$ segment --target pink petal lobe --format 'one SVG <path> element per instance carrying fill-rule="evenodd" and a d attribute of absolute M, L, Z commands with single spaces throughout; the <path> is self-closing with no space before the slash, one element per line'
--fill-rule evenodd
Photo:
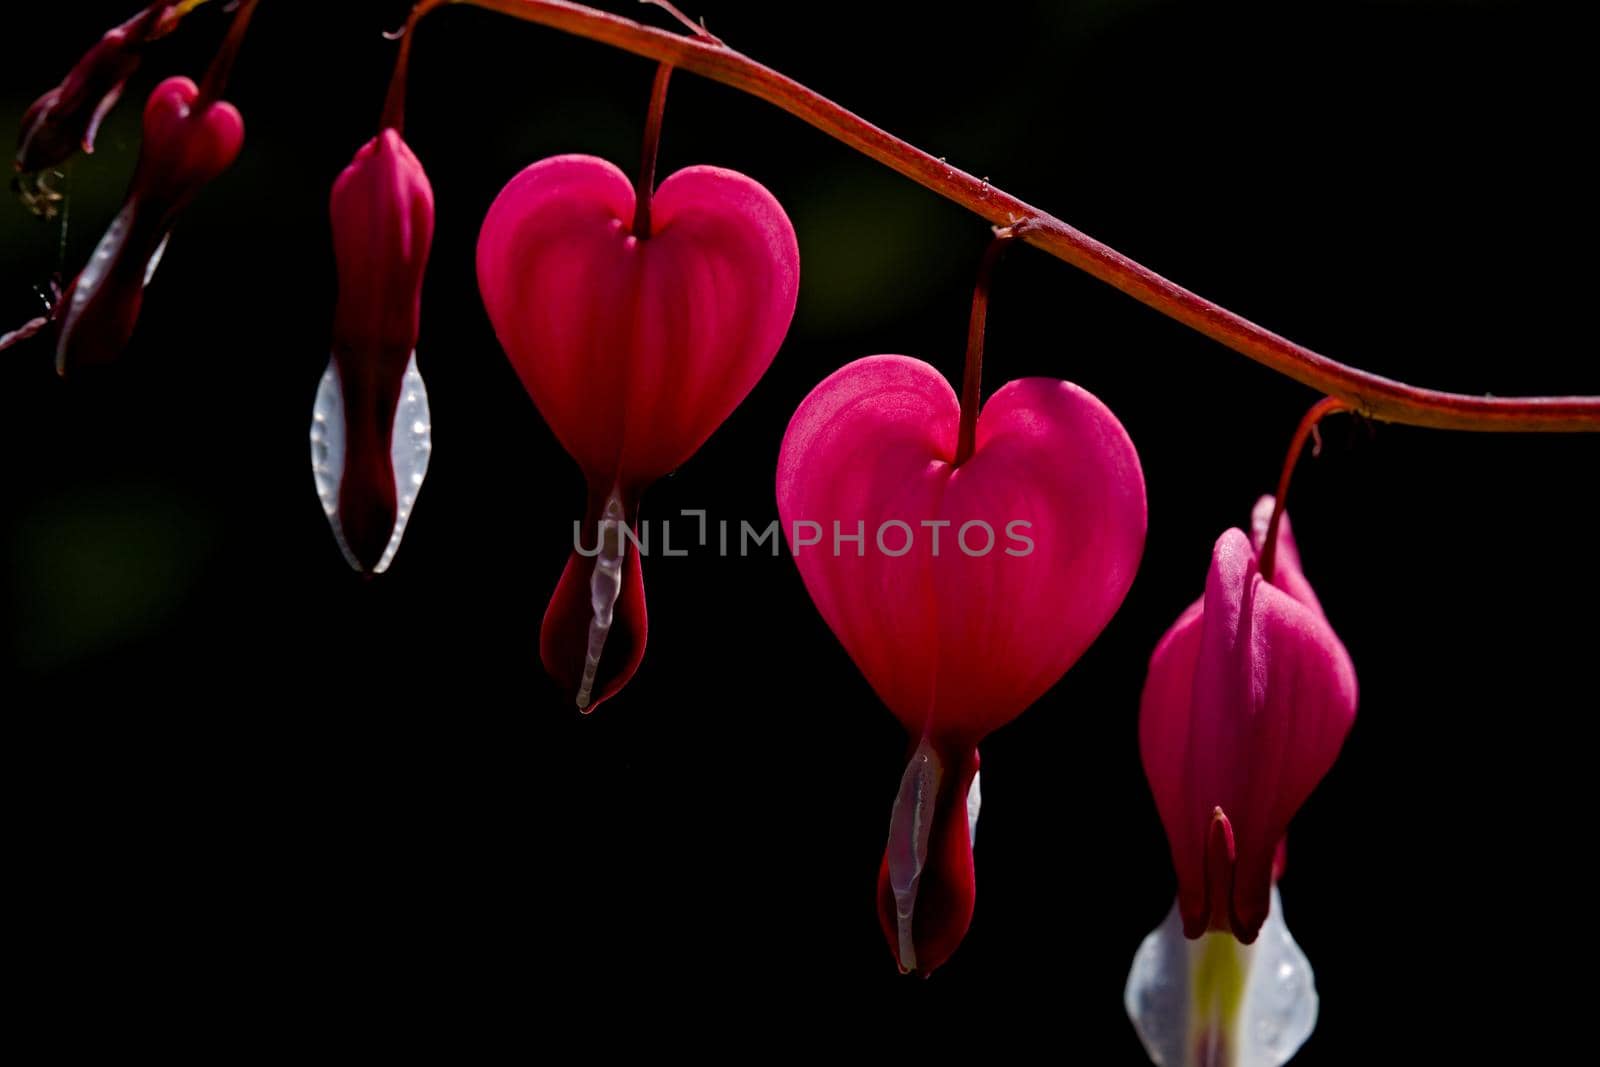
<path fill-rule="evenodd" d="M 885 354 L 856 361 L 829 376 L 811 392 L 790 422 L 780 453 L 777 476 L 777 502 L 782 525 L 803 580 L 817 608 L 877 694 L 913 736 L 920 736 L 933 708 L 939 634 L 931 571 L 930 533 L 921 520 L 938 520 L 959 420 L 959 403 L 948 382 L 928 365 L 908 357 Z M 909 535 L 914 547 L 899 558 L 884 553 L 901 551 Z M 877 545 L 878 530 L 884 529 L 884 547 Z M 843 541 L 861 532 L 862 543 Z M 833 553 L 836 528 L 841 552 Z M 953 535 L 941 528 L 946 547 Z"/>
<path fill-rule="evenodd" d="M 798 247 L 789 221 L 769 192 L 747 177 L 718 168 L 692 167 L 668 177 L 652 200 L 653 235 L 642 242 L 630 233 L 635 201 L 631 182 L 615 165 L 593 157 L 568 155 L 537 162 L 514 177 L 493 203 L 481 231 L 477 259 L 480 288 L 498 336 L 535 403 L 565 448 L 593 480 L 642 487 L 681 465 L 742 400 L 772 361 L 793 315 L 798 285 Z"/>
<path fill-rule="evenodd" d="M 1290 591 L 1262 579 L 1251 543 L 1239 530 L 1229 530 L 1217 541 L 1202 603 L 1188 609 L 1161 641 L 1151 661 L 1141 705 L 1141 755 L 1170 844 L 1179 884 L 1179 905 L 1187 937 L 1223 926 L 1247 943 L 1254 939 L 1267 913 L 1275 861 L 1290 820 L 1334 762 L 1354 718 L 1357 692 L 1353 664 L 1311 595 L 1284 524 L 1275 580 L 1286 582 Z M 1227 822 L 1232 870 L 1223 875 L 1220 854 L 1209 844 L 1219 809 Z"/>
<path fill-rule="evenodd" d="M 1205 837 L 1196 830 L 1189 778 L 1192 697 L 1203 631 L 1203 599 L 1192 604 L 1162 637 L 1152 656 L 1141 701 L 1140 736 L 1141 759 L 1170 845 L 1174 867 L 1178 874 L 1178 899 L 1187 929 L 1192 917 L 1207 914 L 1206 879 L 1193 876 L 1203 870 Z"/>
<path fill-rule="evenodd" d="M 929 735 L 966 748 L 1032 703 L 1075 662 L 1121 604 L 1142 552 L 1145 524 L 1143 481 L 1134 448 L 1114 416 L 1089 394 L 1069 383 L 1033 378 L 1010 383 L 992 397 L 980 415 L 975 455 L 959 469 L 951 468 L 960 409 L 950 384 L 929 365 L 903 356 L 875 356 L 852 363 L 820 383 L 792 418 L 779 459 L 777 490 L 780 515 L 804 582 L 823 616 L 879 695 L 914 736 Z M 816 524 L 822 542 L 807 547 L 808 523 Z"/>

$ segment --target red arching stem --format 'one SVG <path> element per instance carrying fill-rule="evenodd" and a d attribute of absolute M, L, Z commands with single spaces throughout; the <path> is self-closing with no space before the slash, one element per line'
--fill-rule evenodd
<path fill-rule="evenodd" d="M 667 63 L 661 63 L 655 73 L 643 143 L 640 169 L 636 185 L 636 199 L 632 234 L 639 239 L 648 239 L 652 234 L 651 204 L 658 151 L 668 87 L 673 67 Z"/>
<path fill-rule="evenodd" d="M 982 360 L 988 303 L 994 269 L 1005 250 L 1023 229 L 1020 224 L 1016 227 L 997 228 L 981 259 L 974 290 L 962 386 L 958 443 L 953 465 L 958 467 L 971 457 L 974 450 L 976 425 L 981 405 Z"/>
<path fill-rule="evenodd" d="M 235 14 L 227 34 L 204 75 L 196 101 L 191 110 L 196 113 L 202 113 L 221 97 L 237 55 L 243 41 L 258 0 L 243 0 Z"/>
<path fill-rule="evenodd" d="M 1279 530 L 1293 471 L 1301 454 L 1306 440 L 1314 431 L 1322 418 L 1334 412 L 1351 410 L 1350 405 L 1340 398 L 1326 397 L 1310 408 L 1299 424 L 1291 441 L 1280 475 L 1274 500 L 1274 506 L 1266 533 L 1260 560 L 1260 574 L 1269 582 L 1273 578 Z"/>
<path fill-rule="evenodd" d="M 889 134 L 815 91 L 717 42 L 674 34 L 564 0 L 420 0 L 408 22 L 408 37 L 420 16 L 445 3 L 466 3 L 584 37 L 701 75 L 767 101 L 856 150 L 1002 227 L 1028 219 L 1028 242 L 1218 342 L 1320 392 L 1343 399 L 1352 410 L 1371 418 L 1426 427 L 1489 431 L 1600 431 L 1600 397 L 1503 398 L 1441 392 L 1416 387 L 1345 365 L 1288 340 L 1181 287 L 1051 215 Z"/>

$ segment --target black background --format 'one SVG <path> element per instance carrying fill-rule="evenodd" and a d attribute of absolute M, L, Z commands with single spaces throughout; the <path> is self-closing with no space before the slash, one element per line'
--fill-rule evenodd
<path fill-rule="evenodd" d="M 227 1050 L 288 1038 L 307 1022 L 340 1021 L 342 1049 L 439 1028 L 458 1054 L 495 1036 L 528 1053 L 572 1040 L 598 1054 L 627 1043 L 764 1058 L 811 1041 L 912 1060 L 964 1051 L 1118 1064 L 1143 1062 L 1120 1002 L 1131 953 L 1171 904 L 1171 865 L 1136 754 L 1137 693 L 1153 642 L 1201 588 L 1212 542 L 1272 486 L 1292 427 L 1316 396 L 1031 249 L 1003 264 L 992 310 L 986 392 L 1019 375 L 1068 376 L 1107 401 L 1141 448 L 1151 529 L 1139 580 L 1098 643 L 1043 700 L 985 743 L 978 913 L 963 948 L 931 981 L 899 977 L 875 923 L 874 884 L 904 739 L 812 608 L 790 559 L 648 559 L 649 653 L 632 685 L 589 719 L 562 705 L 537 664 L 536 627 L 565 557 L 583 486 L 501 355 L 477 297 L 471 254 L 486 206 L 516 169 L 558 151 L 592 151 L 633 171 L 652 65 L 623 53 L 479 11 L 439 12 L 417 38 L 407 135 L 434 182 L 439 214 L 419 351 L 434 415 L 434 462 L 394 568 L 370 583 L 347 570 L 328 532 L 307 470 L 309 405 L 326 358 L 334 281 L 325 207 L 330 181 L 374 130 L 404 4 L 267 1 L 228 92 L 248 124 L 244 156 L 180 222 L 127 357 L 109 372 L 58 382 L 43 343 L 0 355 L 7 876 L 11 968 L 58 1039 L 191 1035 L 222 1022 Z M 1592 334 L 1592 72 L 1583 35 L 1520 3 L 993 3 L 936 17 L 926 5 L 691 3 L 728 42 L 1266 326 L 1358 366 L 1432 387 L 1501 394 L 1600 392 Z M 1431 432 L 1334 419 L 1295 482 L 1292 510 L 1308 574 L 1358 666 L 1361 712 L 1340 761 L 1294 824 L 1283 892 L 1289 924 L 1315 966 L 1323 1015 L 1298 1063 L 1450 1062 L 1470 1054 L 1546 1063 L 1585 1039 L 1590 984 L 1555 969 L 1593 958 L 1592 824 L 1596 438 Z M 680 74 L 668 108 L 661 173 L 702 161 L 746 171 L 785 203 L 801 240 L 802 296 L 790 338 L 762 383 L 693 460 L 646 495 L 645 516 L 771 520 L 774 461 L 788 416 L 817 380 L 859 355 L 903 351 L 956 375 L 984 223 L 760 102 Z M 201 72 L 223 19 L 205 10 L 156 50 L 90 157 L 74 164 L 66 261 L 75 272 L 114 212 L 137 151 L 137 105 L 160 74 Z M 133 3 L 10 6 L 0 20 L 0 129 Z M 58 230 L 0 203 L 0 327 L 35 314 L 30 288 L 56 269 Z"/>

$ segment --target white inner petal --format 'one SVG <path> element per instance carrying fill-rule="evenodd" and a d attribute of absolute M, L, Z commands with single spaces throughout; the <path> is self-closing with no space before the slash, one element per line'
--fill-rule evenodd
<path fill-rule="evenodd" d="M 966 803 L 969 834 L 969 844 L 975 847 L 975 837 L 977 824 L 981 806 L 981 800 L 980 781 L 981 771 L 976 771 L 969 790 Z"/>
<path fill-rule="evenodd" d="M 576 698 L 576 707 L 585 711 L 589 706 L 601 656 L 613 621 L 615 605 L 620 595 L 626 543 L 623 533 L 625 518 L 624 509 L 618 492 L 614 489 L 607 501 L 599 524 L 597 551 L 590 584 L 592 618 L 589 626 L 584 671 Z"/>
<path fill-rule="evenodd" d="M 391 536 L 373 573 L 381 573 L 388 568 L 398 548 L 429 464 L 431 453 L 431 419 L 427 395 L 413 352 L 408 360 L 393 424 L 390 454 L 395 479 L 396 515 Z M 344 398 L 336 360 L 330 359 L 316 393 L 310 432 L 311 463 L 316 488 L 337 543 L 348 564 L 357 571 L 363 568 L 346 543 L 339 516 L 339 489 L 344 474 L 346 443 Z"/>
<path fill-rule="evenodd" d="M 905 971 L 913 970 L 917 967 L 913 931 L 916 899 L 921 875 L 926 863 L 942 767 L 928 740 L 924 737 L 905 769 L 893 808 L 887 853 L 889 878 L 895 901 L 900 965 Z"/>
<path fill-rule="evenodd" d="M 408 361 L 391 433 L 391 462 L 395 479 L 397 511 L 391 537 L 373 573 L 383 573 L 394 558 L 426 474 L 431 456 L 431 416 L 426 389 L 417 367 L 415 350 Z"/>
<path fill-rule="evenodd" d="M 1176 903 L 1160 926 L 1144 939 L 1134 958 L 1125 990 L 1125 1008 L 1152 1062 L 1159 1067 L 1203 1067 L 1202 1048 L 1223 1049 L 1230 1053 L 1225 1059 L 1209 1061 L 1231 1067 L 1281 1067 L 1299 1050 L 1314 1029 L 1319 1003 L 1310 964 L 1283 922 L 1280 895 L 1274 886 L 1267 919 L 1255 944 L 1246 947 L 1226 932 L 1213 932 L 1193 941 L 1185 939 Z"/>
<path fill-rule="evenodd" d="M 345 443 L 344 405 L 340 378 L 335 360 L 331 356 L 316 393 L 310 432 L 311 464 L 318 495 L 340 550 L 351 567 L 360 570 L 360 563 L 349 550 L 342 532 L 338 515 L 338 492 L 344 466 Z"/>
<path fill-rule="evenodd" d="M 147 263 L 143 283 L 145 287 L 149 285 L 161 261 L 170 239 L 170 234 L 163 236 Z"/>
<path fill-rule="evenodd" d="M 108 227 L 85 266 L 80 273 L 73 288 L 70 310 L 75 317 L 90 300 L 103 280 L 112 258 L 123 240 L 130 223 L 133 208 L 131 204 L 123 208 Z"/>

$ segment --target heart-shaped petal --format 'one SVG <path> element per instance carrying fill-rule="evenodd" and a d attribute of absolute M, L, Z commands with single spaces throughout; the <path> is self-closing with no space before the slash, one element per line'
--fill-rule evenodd
<path fill-rule="evenodd" d="M 539 411 L 586 474 L 589 500 L 581 540 L 596 552 L 573 552 L 542 624 L 541 653 L 546 668 L 586 712 L 619 690 L 636 669 L 643 652 L 648 622 L 637 550 L 629 556 L 623 535 L 634 527 L 643 489 L 687 460 L 748 393 L 775 356 L 792 318 L 798 291 L 798 248 L 792 226 L 776 200 L 758 183 L 732 171 L 699 165 L 667 177 L 651 199 L 651 234 L 634 236 L 635 190 L 614 165 L 595 157 L 568 155 L 540 161 L 521 172 L 500 192 L 485 219 L 476 253 L 480 290 L 497 335 Z"/>
<path fill-rule="evenodd" d="M 959 403 L 946 379 L 925 362 L 889 354 L 858 360 L 825 379 L 803 402 L 786 432 L 776 481 L 779 511 L 802 577 L 819 610 L 875 690 L 913 736 L 928 735 L 959 754 L 1030 705 L 1074 663 L 1109 621 L 1132 582 L 1142 551 L 1146 520 L 1143 477 L 1134 447 L 1116 417 L 1092 395 L 1068 382 L 1038 378 L 1010 382 L 989 399 L 978 421 L 974 455 L 954 468 Z"/>
<path fill-rule="evenodd" d="M 974 454 L 955 467 L 960 405 L 948 382 L 927 363 L 889 354 L 856 361 L 827 378 L 803 402 L 786 432 L 777 475 L 778 509 L 803 579 L 819 610 L 875 690 L 916 740 L 893 813 L 878 889 L 879 920 L 903 970 L 931 971 L 951 956 L 970 922 L 975 898 L 972 846 L 978 740 L 1014 717 L 1059 679 L 1106 625 L 1133 581 L 1147 526 L 1143 480 L 1136 452 L 1118 420 L 1097 399 L 1071 383 L 1045 379 L 1016 380 L 997 391 L 978 417 Z"/>
<path fill-rule="evenodd" d="M 798 248 L 793 229 L 778 202 L 761 185 L 736 172 L 704 165 L 684 169 L 665 179 L 651 200 L 652 235 L 642 241 L 633 235 L 634 189 L 627 176 L 607 161 L 577 154 L 543 160 L 521 171 L 502 191 L 486 215 L 476 260 L 482 296 L 497 335 L 536 405 L 562 444 L 599 488 L 640 489 L 684 463 L 748 393 L 775 356 L 793 316 L 798 288 Z"/>

